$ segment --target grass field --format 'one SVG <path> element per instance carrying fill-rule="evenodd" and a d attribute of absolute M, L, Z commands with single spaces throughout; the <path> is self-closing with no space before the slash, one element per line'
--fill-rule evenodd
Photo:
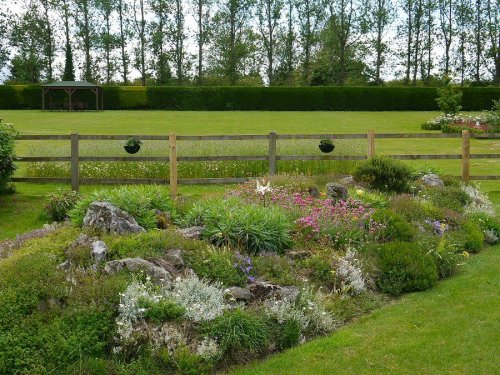
<path fill-rule="evenodd" d="M 278 374 L 441 374 L 499 374 L 498 357 L 500 338 L 500 322 L 498 315 L 500 300 L 498 293 L 500 286 L 500 246 L 497 245 L 470 259 L 459 275 L 440 283 L 428 291 L 405 296 L 395 303 L 378 310 L 328 337 L 322 338 L 275 356 L 266 361 L 238 369 L 234 373 L 239 375 Z"/>
<path fill-rule="evenodd" d="M 420 124 L 438 115 L 438 112 L 182 112 L 160 111 L 106 111 L 101 113 L 87 112 L 78 113 L 27 111 L 1 111 L 0 116 L 4 121 L 14 123 L 21 134 L 68 134 L 74 132 L 85 134 L 166 134 L 173 132 L 186 135 L 223 134 L 266 134 L 273 130 L 279 133 L 365 133 L 371 129 L 385 133 L 422 132 Z M 406 154 L 431 153 L 460 154 L 460 139 L 394 139 L 389 140 L 377 140 L 376 150 L 380 154 L 402 153 Z M 178 145 L 178 156 L 226 154 L 265 155 L 267 151 L 266 142 L 253 141 L 215 142 L 184 142 Z M 266 162 L 235 163 L 221 163 L 180 165 L 179 178 L 205 177 L 256 176 L 266 172 Z M 18 156 L 64 156 L 69 154 L 69 141 L 42 142 L 22 141 L 17 144 Z M 337 162 L 279 162 L 278 171 L 309 173 L 345 172 L 348 168 Z M 131 167 L 121 163 L 107 169 L 116 177 L 161 177 L 169 172 L 165 165 L 154 164 Z M 101 142 L 82 142 L 81 155 L 123 156 L 122 142 Z M 22 165 L 17 176 L 41 176 L 44 172 L 54 176 L 64 176 L 70 168 L 66 163 Z M 279 141 L 277 154 L 320 154 L 314 141 L 291 142 Z M 471 166 L 471 174 L 500 174 L 500 167 L 494 159 L 485 160 L 473 159 Z M 363 154 L 367 151 L 365 141 L 340 141 L 335 154 Z M 499 153 L 500 141 L 472 140 L 472 153 Z M 433 160 L 432 165 L 445 173 L 456 175 L 460 174 L 460 160 Z M 140 155 L 151 156 L 165 155 L 168 146 L 166 142 L 146 142 Z M 106 171 L 103 165 L 88 162 L 83 173 L 95 174 L 92 170 Z M 432 162 L 408 162 L 428 166 Z"/>

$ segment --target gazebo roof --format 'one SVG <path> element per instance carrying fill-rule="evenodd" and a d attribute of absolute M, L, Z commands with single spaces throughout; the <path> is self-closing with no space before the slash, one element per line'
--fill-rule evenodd
<path fill-rule="evenodd" d="M 43 87 L 48 88 L 89 88 L 87 89 L 95 88 L 99 88 L 101 87 L 97 85 L 86 81 L 59 81 L 61 82 L 56 82 L 48 84 L 43 85 Z"/>

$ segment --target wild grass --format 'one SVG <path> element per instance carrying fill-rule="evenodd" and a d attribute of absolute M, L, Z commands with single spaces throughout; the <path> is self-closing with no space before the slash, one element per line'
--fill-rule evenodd
<path fill-rule="evenodd" d="M 266 175 L 268 171 L 268 161 L 228 161 L 178 162 L 178 178 L 214 178 L 237 177 L 256 177 Z M 80 178 L 169 178 L 169 163 L 163 162 L 135 161 L 137 162 L 80 162 Z M 229 155 L 268 156 L 267 141 L 247 141 L 179 141 L 178 150 L 178 156 L 218 156 Z M 355 161 L 322 161 L 278 161 L 278 172 L 310 175 L 325 174 L 349 174 L 359 163 Z M 81 141 L 80 146 L 80 156 L 127 156 L 123 148 L 123 141 Z M 70 175 L 70 162 L 33 162 L 27 164 L 25 172 L 27 177 L 66 177 Z M 323 155 L 318 148 L 319 140 L 292 140 L 279 142 L 277 150 L 278 155 Z M 358 140 L 337 140 L 334 154 L 341 155 L 364 155 L 366 151 L 366 143 Z M 56 149 L 49 143 L 41 146 L 32 145 L 28 150 L 27 156 L 66 156 L 70 154 L 66 146 Z M 136 156 L 168 156 L 168 142 L 156 141 L 144 141 L 144 145 Z"/>

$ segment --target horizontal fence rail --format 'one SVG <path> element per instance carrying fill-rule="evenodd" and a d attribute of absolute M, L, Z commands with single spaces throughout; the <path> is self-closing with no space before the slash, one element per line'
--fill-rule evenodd
<path fill-rule="evenodd" d="M 19 177 L 13 178 L 13 182 L 58 183 L 71 183 L 72 189 L 78 191 L 80 184 L 169 184 L 173 196 L 177 195 L 177 185 L 212 184 L 221 184 L 240 183 L 250 179 L 243 177 L 178 179 L 177 174 L 178 162 L 227 161 L 267 161 L 269 165 L 269 175 L 277 174 L 277 161 L 328 161 L 351 160 L 365 160 L 375 156 L 375 139 L 425 139 L 462 138 L 461 154 L 394 154 L 386 156 L 396 159 L 405 160 L 442 160 L 449 159 L 462 161 L 462 172 L 461 179 L 465 182 L 472 180 L 500 180 L 500 175 L 470 175 L 470 159 L 500 159 L 500 154 L 470 154 L 470 138 L 481 139 L 500 139 L 500 133 L 471 134 L 467 129 L 459 133 L 377 133 L 370 131 L 366 134 L 279 134 L 272 132 L 266 135 L 210 135 L 196 136 L 192 135 L 178 136 L 174 133 L 167 135 L 81 135 L 77 134 L 63 135 L 21 135 L 16 139 L 41 141 L 48 140 L 66 140 L 71 142 L 71 155 L 58 157 L 52 156 L 32 156 L 15 158 L 19 162 L 71 162 L 71 173 L 69 177 L 58 178 L 30 177 Z M 149 157 L 137 156 L 120 157 L 108 156 L 79 156 L 79 141 L 100 140 L 104 141 L 127 140 L 133 137 L 143 140 L 169 141 L 168 156 L 153 156 Z M 141 161 L 169 163 L 169 175 L 164 178 L 79 178 L 80 162 L 98 162 L 136 162 Z M 311 140 L 323 138 L 346 139 L 367 139 L 367 155 L 277 155 L 277 140 Z M 256 156 L 231 155 L 215 156 L 177 156 L 177 141 L 233 141 L 264 140 L 269 142 L 268 155 Z"/>

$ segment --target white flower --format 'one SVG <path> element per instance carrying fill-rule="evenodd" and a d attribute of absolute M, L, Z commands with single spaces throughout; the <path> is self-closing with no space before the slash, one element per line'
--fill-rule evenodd
<path fill-rule="evenodd" d="M 261 185 L 259 181 L 257 179 L 256 182 L 256 193 L 263 196 L 267 193 L 272 191 L 271 187 L 270 186 L 270 182 L 269 182 L 265 185 Z"/>

